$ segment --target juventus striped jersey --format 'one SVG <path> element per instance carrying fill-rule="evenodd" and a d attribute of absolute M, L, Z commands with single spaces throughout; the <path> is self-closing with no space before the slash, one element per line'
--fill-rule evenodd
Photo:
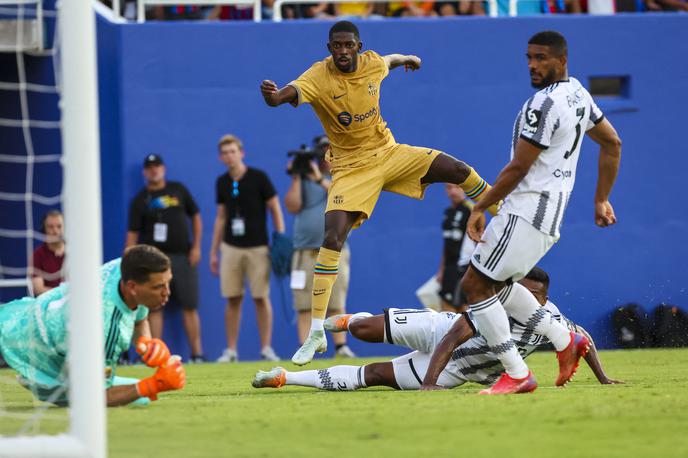
<path fill-rule="evenodd" d="M 594 102 L 588 91 L 574 77 L 564 81 L 559 81 L 539 91 L 525 103 L 517 116 L 514 126 L 511 151 L 512 159 L 518 139 L 529 142 L 542 150 L 527 174 L 506 199 L 502 207 L 503 212 L 520 216 L 542 232 L 558 238 L 562 219 L 574 186 L 577 164 L 581 147 L 583 134 L 604 119 L 603 114 Z"/>
<path fill-rule="evenodd" d="M 485 338 L 481 334 L 477 334 L 454 350 L 445 371 L 461 379 L 487 385 L 494 383 L 505 370 L 496 354 L 491 351 Z M 535 334 L 532 329 L 510 318 L 512 337 L 522 357 L 525 358 L 537 349 L 546 346 L 550 343 L 546 337 Z M 575 325 L 563 316 L 555 305 L 548 300 L 543 307 L 551 313 L 554 318 L 572 330 L 574 330 Z M 461 315 L 457 314 L 455 320 Z"/>

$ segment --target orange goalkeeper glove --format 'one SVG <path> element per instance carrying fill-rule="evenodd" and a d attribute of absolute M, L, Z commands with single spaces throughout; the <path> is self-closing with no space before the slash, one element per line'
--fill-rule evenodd
<path fill-rule="evenodd" d="M 159 367 L 153 376 L 143 379 L 136 384 L 137 391 L 140 397 L 147 397 L 153 400 L 157 400 L 157 394 L 161 392 L 181 389 L 185 386 L 186 376 L 185 370 L 182 365 L 180 357 L 175 355 L 171 357 L 168 361 Z"/>
<path fill-rule="evenodd" d="M 162 340 L 155 338 L 152 339 L 144 336 L 140 336 L 136 345 L 136 352 L 140 355 L 143 362 L 150 367 L 158 367 L 167 362 L 170 357 L 170 352 L 166 344 Z"/>

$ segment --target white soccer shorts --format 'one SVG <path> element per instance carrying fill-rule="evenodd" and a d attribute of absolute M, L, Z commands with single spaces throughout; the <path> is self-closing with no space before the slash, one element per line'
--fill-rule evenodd
<path fill-rule="evenodd" d="M 450 328 L 457 314 L 446 312 L 436 312 L 430 309 L 404 309 L 390 308 L 384 310 L 385 326 L 385 342 L 392 344 L 406 347 L 412 350 L 431 353 L 438 343 Z"/>
<path fill-rule="evenodd" d="M 402 390 L 415 390 L 419 389 L 426 374 L 432 354 L 432 352 L 425 352 L 415 351 L 396 358 L 392 360 L 395 378 L 397 383 Z M 445 369 L 441 373 L 438 379 L 437 384 L 446 388 L 453 388 L 467 382 L 452 371 Z M 452 366 L 451 360 L 447 366 Z"/>
<path fill-rule="evenodd" d="M 492 219 L 485 230 L 482 238 L 483 242 L 478 244 L 471 258 L 471 265 L 486 276 L 496 281 L 505 281 L 509 279 L 515 282 L 525 277 L 554 244 L 558 239 L 536 229 L 527 221 L 517 215 L 500 213 Z"/>
<path fill-rule="evenodd" d="M 415 351 L 392 360 L 396 382 L 402 390 L 418 390 L 426 373 L 432 353 L 439 342 L 452 326 L 458 315 L 450 312 L 438 312 L 428 309 L 401 309 L 392 308 L 384 310 L 385 322 L 385 342 L 406 347 Z M 466 381 L 443 370 L 437 383 L 450 389 Z"/>

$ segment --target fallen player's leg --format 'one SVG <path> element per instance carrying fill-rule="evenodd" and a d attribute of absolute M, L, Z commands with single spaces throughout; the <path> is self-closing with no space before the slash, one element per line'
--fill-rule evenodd
<path fill-rule="evenodd" d="M 364 366 L 341 365 L 319 370 L 310 370 L 290 372 L 281 367 L 276 367 L 269 371 L 259 371 L 255 376 L 251 385 L 255 388 L 279 388 L 286 385 L 305 386 L 331 391 L 351 391 L 372 386 L 387 386 L 392 388 L 399 389 L 394 377 L 394 371 L 391 361 L 382 363 L 374 363 Z"/>

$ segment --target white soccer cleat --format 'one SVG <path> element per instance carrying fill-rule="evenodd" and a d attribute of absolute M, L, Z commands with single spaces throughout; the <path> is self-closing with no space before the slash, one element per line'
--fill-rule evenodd
<path fill-rule="evenodd" d="M 255 388 L 265 388 L 269 387 L 274 388 L 279 388 L 285 385 L 286 381 L 286 370 L 281 367 L 276 367 L 268 371 L 258 371 L 254 377 L 251 385 Z"/>
<path fill-rule="evenodd" d="M 270 361 L 275 362 L 280 360 L 279 356 L 277 355 L 272 347 L 266 347 L 261 350 L 261 359 L 268 361 Z"/>
<path fill-rule="evenodd" d="M 335 353 L 335 356 L 338 357 L 351 358 L 355 358 L 356 354 L 352 351 L 348 345 L 344 345 L 338 349 Z"/>
<path fill-rule="evenodd" d="M 324 331 L 311 331 L 303 344 L 296 353 L 292 356 L 292 362 L 297 365 L 301 366 L 311 362 L 314 356 L 315 352 L 324 353 L 327 349 L 327 342 Z"/>
<path fill-rule="evenodd" d="M 226 348 L 223 352 L 223 354 L 218 358 L 217 358 L 216 362 L 222 362 L 233 363 L 238 362 L 238 355 L 235 349 Z"/>

